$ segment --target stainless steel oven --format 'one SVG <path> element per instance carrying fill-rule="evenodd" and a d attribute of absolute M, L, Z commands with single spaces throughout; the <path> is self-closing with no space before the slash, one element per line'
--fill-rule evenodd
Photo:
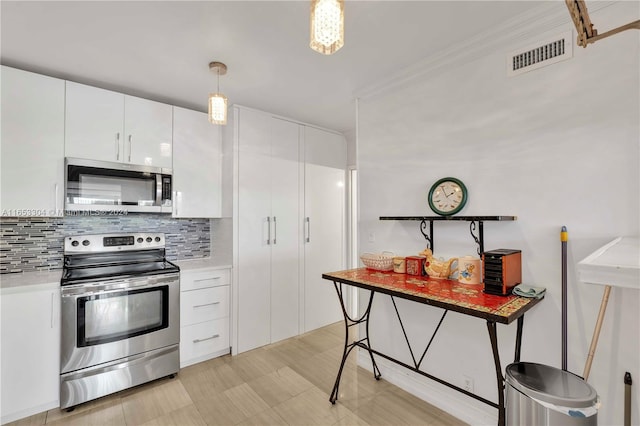
<path fill-rule="evenodd" d="M 65 260 L 61 292 L 62 301 L 61 372 L 60 402 L 63 409 L 133 386 L 176 373 L 179 369 L 179 268 L 165 259 L 164 234 L 137 233 L 133 234 L 86 235 L 65 238 Z"/>

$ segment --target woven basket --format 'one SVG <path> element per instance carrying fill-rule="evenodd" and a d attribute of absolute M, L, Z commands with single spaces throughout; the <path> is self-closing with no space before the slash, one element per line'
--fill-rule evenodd
<path fill-rule="evenodd" d="M 359 257 L 363 263 L 367 268 L 376 270 L 385 271 L 389 271 L 393 270 L 393 261 L 394 253 L 390 252 L 382 252 L 381 254 L 369 253 L 364 253 Z"/>

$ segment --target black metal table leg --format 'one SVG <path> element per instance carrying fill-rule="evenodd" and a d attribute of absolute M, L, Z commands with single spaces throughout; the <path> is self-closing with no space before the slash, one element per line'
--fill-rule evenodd
<path fill-rule="evenodd" d="M 365 336 L 366 345 L 372 364 L 372 368 L 375 380 L 380 380 L 381 374 L 373 356 L 373 352 L 371 350 L 371 346 L 369 336 L 369 316 L 373 298 L 374 292 L 371 293 L 367 309 L 365 314 L 366 316 L 365 323 L 366 321 L 366 338 Z M 365 318 L 365 316 L 362 317 Z"/>
<path fill-rule="evenodd" d="M 515 345 L 514 363 L 520 361 L 521 349 L 522 334 L 523 330 L 524 314 L 517 319 L 517 331 Z"/>
<path fill-rule="evenodd" d="M 505 408 L 504 385 L 504 378 L 502 374 L 501 365 L 498 349 L 496 322 L 487 321 L 487 326 L 489 334 L 493 355 L 496 373 L 496 377 L 498 392 L 498 408 L 499 412 L 498 421 L 498 426 L 505 426 Z"/>
<path fill-rule="evenodd" d="M 369 334 L 369 316 L 371 309 L 373 299 L 375 292 L 371 290 L 368 304 L 366 310 L 360 318 L 356 319 L 352 319 L 349 315 L 345 306 L 342 283 L 333 282 L 338 296 L 341 308 L 343 313 L 345 326 L 345 340 L 342 359 L 330 398 L 330 401 L 333 405 L 338 398 L 340 379 L 347 359 L 354 347 L 361 347 L 367 350 L 371 358 L 374 377 L 377 380 L 382 376 L 373 357 L 370 345 Z M 349 344 L 349 328 L 364 322 L 366 326 L 366 336 Z"/>

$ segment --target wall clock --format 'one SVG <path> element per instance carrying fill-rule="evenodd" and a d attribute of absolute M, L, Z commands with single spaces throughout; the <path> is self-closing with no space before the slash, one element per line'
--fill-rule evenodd
<path fill-rule="evenodd" d="M 429 207 L 437 214 L 444 216 L 452 215 L 457 213 L 463 208 L 466 203 L 468 194 L 466 186 L 458 179 L 451 177 L 441 178 L 431 186 L 428 197 Z"/>

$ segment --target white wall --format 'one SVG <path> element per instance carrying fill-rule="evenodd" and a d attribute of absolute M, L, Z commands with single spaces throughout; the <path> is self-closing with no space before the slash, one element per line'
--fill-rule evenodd
<path fill-rule="evenodd" d="M 426 199 L 430 185 L 443 176 L 454 176 L 464 181 L 469 191 L 469 200 L 461 215 L 518 215 L 517 222 L 485 222 L 485 249 L 514 248 L 523 250 L 523 282 L 548 288 L 545 300 L 526 314 L 521 359 L 561 367 L 561 225 L 568 226 L 569 296 L 569 370 L 581 376 L 604 288 L 580 283 L 576 273 L 576 262 L 619 235 L 639 235 L 640 200 L 639 31 L 627 31 L 584 48 L 574 47 L 574 58 L 509 79 L 505 71 L 505 53 L 573 28 L 566 14 L 565 24 L 529 40 L 518 39 L 456 67 L 450 67 L 359 102 L 358 161 L 360 181 L 359 252 L 390 250 L 402 255 L 418 254 L 426 245 L 416 222 L 379 221 L 379 216 L 431 215 Z M 640 381 L 640 290 L 613 289 L 589 380 L 601 397 L 600 425 L 623 424 L 623 372 L 628 371 Z M 426 358 L 426 370 L 462 387 L 463 374 L 474 379 L 475 393 L 497 402 L 495 374 L 485 322 L 450 312 Z M 387 368 L 382 374 L 474 425 L 493 423 L 498 411 L 420 377 L 408 378 Z M 407 362 L 410 358 L 391 303 L 385 295 L 374 301 L 371 329 L 373 346 Z M 408 302 L 398 304 L 415 351 L 421 354 L 441 311 Z M 447 258 L 476 252 L 466 223 L 435 223 L 435 255 Z M 621 2 L 591 13 L 592 22 L 602 32 L 639 18 L 638 2 Z M 512 361 L 515 326 L 498 326 L 501 359 L 504 367 Z M 633 425 L 640 422 L 640 392 L 633 392 Z"/>
<path fill-rule="evenodd" d="M 356 134 L 355 129 L 345 132 L 344 134 L 347 146 L 347 168 L 355 168 L 356 164 L 357 157 L 356 142 Z"/>

